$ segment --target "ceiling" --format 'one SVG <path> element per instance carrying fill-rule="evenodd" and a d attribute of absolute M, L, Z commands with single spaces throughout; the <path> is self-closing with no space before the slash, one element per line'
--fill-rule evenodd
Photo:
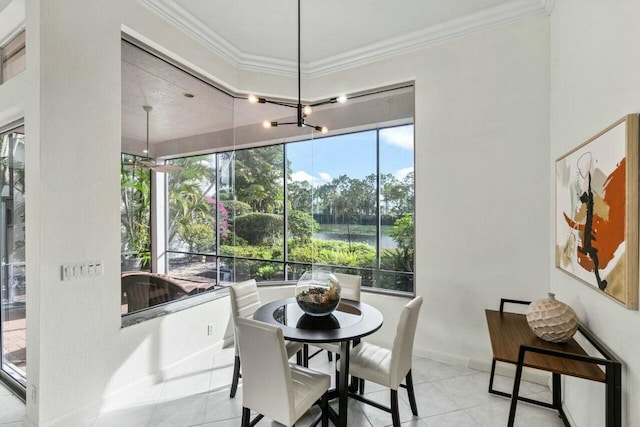
<path fill-rule="evenodd" d="M 301 7 L 301 57 L 304 75 L 311 76 L 324 74 L 352 65 L 374 60 L 469 33 L 527 17 L 549 13 L 555 0 L 303 0 Z M 137 0 L 238 67 L 270 72 L 290 74 L 296 72 L 297 50 L 297 2 L 292 0 Z"/>
<path fill-rule="evenodd" d="M 121 49 L 122 97 L 122 151 L 131 154 L 143 155 L 146 148 L 146 113 L 142 106 L 152 106 L 149 116 L 149 150 L 152 156 L 171 156 L 226 147 L 232 145 L 255 144 L 261 141 L 288 138 L 310 133 L 309 127 L 301 131 L 294 126 L 266 130 L 261 127 L 264 120 L 295 121 L 295 109 L 272 104 L 251 104 L 243 97 L 233 97 L 201 79 L 176 67 L 165 60 L 123 39 Z M 367 117 L 375 123 L 390 122 L 409 117 L 413 114 L 413 88 L 406 88 L 353 98 L 346 104 L 331 104 L 315 107 L 309 123 L 328 126 L 333 130 L 362 126 L 362 118 Z M 383 115 L 375 110 L 392 111 Z M 394 108 L 380 108 L 383 104 Z"/>
<path fill-rule="evenodd" d="M 303 0 L 301 13 L 302 31 L 301 57 L 304 77 L 311 77 L 350 67 L 469 33 L 527 17 L 548 13 L 553 7 L 553 0 Z M 165 147 L 204 138 L 215 139 L 211 135 L 221 135 L 224 130 L 252 127 L 250 138 L 260 137 L 265 131 L 259 125 L 265 120 L 280 120 L 293 114 L 290 109 L 267 104 L 251 105 L 245 100 L 231 97 L 199 79 L 124 41 L 122 51 L 122 129 L 123 151 L 139 155 L 145 147 L 146 125 L 144 105 L 151 105 L 149 139 L 151 154 L 166 155 L 180 151 Z M 297 1 L 290 0 L 137 0 L 144 5 L 237 67 L 278 74 L 297 74 Z M 285 136 L 282 128 L 269 130 L 269 135 Z M 341 116 L 354 109 L 342 107 Z M 0 0 L 1 7 L 9 0 Z"/>
<path fill-rule="evenodd" d="M 128 42 L 123 41 L 121 51 L 122 93 L 122 139 L 140 142 L 146 141 L 146 113 L 142 107 L 146 105 L 151 106 L 149 139 L 150 145 L 160 142 L 215 132 L 226 129 L 258 123 L 268 119 L 277 119 L 288 116 L 291 112 L 288 108 L 269 104 L 261 104 L 258 109 L 243 99 L 235 99 L 226 93 L 182 70 L 170 64 L 166 61 Z"/>
<path fill-rule="evenodd" d="M 0 0 L 0 14 L 10 3 L 14 0 Z"/>

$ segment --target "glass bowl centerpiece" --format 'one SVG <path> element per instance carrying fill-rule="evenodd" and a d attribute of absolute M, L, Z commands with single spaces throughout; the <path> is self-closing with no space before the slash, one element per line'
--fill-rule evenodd
<path fill-rule="evenodd" d="M 300 308 L 307 314 L 313 316 L 326 316 L 332 313 L 338 305 L 340 301 L 341 287 L 338 280 L 335 275 L 325 271 L 306 271 L 300 278 L 296 286 L 295 293 L 296 301 Z"/>

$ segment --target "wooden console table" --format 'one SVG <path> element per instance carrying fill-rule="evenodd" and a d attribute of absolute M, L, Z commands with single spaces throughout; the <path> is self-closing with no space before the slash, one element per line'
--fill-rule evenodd
<path fill-rule="evenodd" d="M 500 311 L 486 309 L 486 315 L 493 353 L 493 358 L 488 392 L 511 398 L 511 404 L 508 423 L 509 427 L 514 425 L 517 402 L 519 400 L 557 410 L 566 427 L 570 425 L 562 408 L 561 391 L 561 375 L 567 375 L 599 382 L 606 384 L 606 427 L 621 427 L 621 365 L 608 348 L 601 343 L 590 331 L 580 324 L 578 330 L 594 347 L 603 357 L 590 357 L 573 338 L 565 343 L 551 343 L 538 338 L 529 327 L 525 315 L 502 311 L 505 303 L 529 304 L 528 301 L 501 299 Z M 552 404 L 519 396 L 519 389 L 524 366 L 552 372 Z M 493 389 L 496 361 L 516 364 L 516 371 L 512 394 Z"/>

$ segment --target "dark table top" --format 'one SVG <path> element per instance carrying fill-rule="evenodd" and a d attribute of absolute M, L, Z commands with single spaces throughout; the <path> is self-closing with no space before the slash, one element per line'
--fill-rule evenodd
<path fill-rule="evenodd" d="M 528 324 L 525 315 L 485 309 L 494 358 L 500 361 L 517 364 L 520 345 L 524 345 L 579 355 L 587 355 L 583 348 L 573 339 L 565 343 L 554 343 L 542 340 L 533 333 Z M 540 369 L 552 372 L 601 382 L 605 382 L 605 373 L 596 365 L 579 361 L 529 352 L 525 355 L 524 366 Z"/>
<path fill-rule="evenodd" d="M 377 309 L 365 303 L 342 299 L 335 311 L 329 316 L 316 317 L 305 314 L 299 307 L 294 298 L 288 298 L 271 302 L 260 307 L 254 315 L 254 319 L 282 327 L 284 338 L 291 341 L 310 342 L 336 342 L 360 338 L 368 335 L 376 331 L 382 326 L 383 316 Z"/>

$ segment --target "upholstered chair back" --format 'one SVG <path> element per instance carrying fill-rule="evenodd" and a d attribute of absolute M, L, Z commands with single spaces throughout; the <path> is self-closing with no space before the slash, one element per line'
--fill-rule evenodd
<path fill-rule="evenodd" d="M 338 280 L 341 286 L 341 298 L 343 298 L 359 302 L 361 298 L 361 283 L 362 279 L 361 276 L 355 275 L 346 274 L 338 273 L 333 273 Z"/>
<path fill-rule="evenodd" d="M 239 282 L 234 284 L 229 287 L 232 312 L 232 317 L 234 320 L 238 317 L 243 318 L 251 318 L 252 320 L 254 314 L 261 305 L 260 297 L 258 291 L 256 280 L 252 279 L 243 282 Z M 235 354 L 238 355 L 239 353 L 237 334 L 235 334 Z"/>
<path fill-rule="evenodd" d="M 396 389 L 403 380 L 411 368 L 412 364 L 413 345 L 420 309 L 423 302 L 423 298 L 420 295 L 409 302 L 403 309 L 400 316 L 392 349 L 390 376 L 391 387 Z"/>
<path fill-rule="evenodd" d="M 292 425 L 295 421 L 295 411 L 292 380 L 282 330 L 276 326 L 237 316 L 236 321 L 237 336 L 239 344 L 243 383 L 243 406 L 253 410 L 285 425 Z"/>

